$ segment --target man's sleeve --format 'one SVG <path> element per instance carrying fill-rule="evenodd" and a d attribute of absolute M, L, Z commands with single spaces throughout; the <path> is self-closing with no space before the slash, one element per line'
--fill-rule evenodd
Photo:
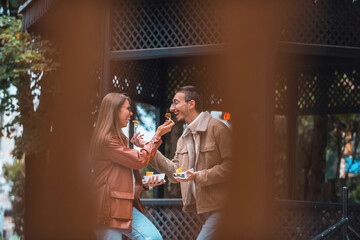
<path fill-rule="evenodd" d="M 165 173 L 168 177 L 169 181 L 173 183 L 178 183 L 173 177 L 173 173 L 175 173 L 176 169 L 179 168 L 179 164 L 176 151 L 175 156 L 173 160 L 170 160 L 163 155 L 160 151 L 157 151 L 157 152 L 152 160 L 151 159 L 150 165 L 160 173 Z"/>
<path fill-rule="evenodd" d="M 216 165 L 211 168 L 198 171 L 195 180 L 196 183 L 202 186 L 207 186 L 217 184 L 228 180 L 231 173 L 232 157 L 232 150 L 231 148 L 232 144 L 232 140 L 229 128 L 221 124 L 221 127 L 214 127 L 213 132 L 218 150 L 222 159 L 223 160 L 221 164 Z"/>

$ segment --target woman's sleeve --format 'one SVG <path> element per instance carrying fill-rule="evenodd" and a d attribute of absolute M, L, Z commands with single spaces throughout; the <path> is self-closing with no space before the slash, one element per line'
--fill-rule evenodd
<path fill-rule="evenodd" d="M 114 138 L 109 141 L 107 148 L 104 153 L 104 158 L 112 162 L 134 169 L 141 169 L 147 166 L 156 153 L 157 149 L 161 145 L 162 141 L 160 137 L 155 135 L 150 141 L 145 144 L 143 148 L 138 151 L 125 146 L 121 143 L 119 139 Z"/>

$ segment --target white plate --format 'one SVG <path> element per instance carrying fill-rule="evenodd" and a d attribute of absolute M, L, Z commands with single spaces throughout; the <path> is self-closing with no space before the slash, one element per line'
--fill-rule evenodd
<path fill-rule="evenodd" d="M 158 176 L 158 180 L 159 182 L 165 178 L 165 174 L 163 173 L 160 174 L 157 174 L 144 176 L 142 180 L 144 182 L 142 183 L 147 183 L 149 179 L 153 177 L 154 176 L 156 180 L 157 175 Z"/>
<path fill-rule="evenodd" d="M 187 179 L 188 177 L 188 173 L 187 175 L 186 171 L 185 171 L 178 173 L 179 174 L 175 173 L 173 174 L 174 178 L 176 178 Z M 187 171 L 194 172 L 194 169 L 192 168 Z"/>

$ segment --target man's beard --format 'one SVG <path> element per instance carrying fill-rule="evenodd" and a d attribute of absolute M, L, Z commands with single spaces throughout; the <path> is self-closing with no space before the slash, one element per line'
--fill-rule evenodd
<path fill-rule="evenodd" d="M 177 120 L 176 116 L 173 120 L 175 123 L 176 125 L 176 123 L 181 124 L 185 124 L 186 123 L 184 119 L 185 118 L 178 120 Z"/>

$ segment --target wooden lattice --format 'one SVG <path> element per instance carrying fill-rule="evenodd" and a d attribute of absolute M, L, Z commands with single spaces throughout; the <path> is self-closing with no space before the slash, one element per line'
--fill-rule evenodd
<path fill-rule="evenodd" d="M 226 42 L 221 16 L 225 8 L 221 1 L 199 1 L 135 0 L 118 0 L 113 2 L 111 17 L 111 51 L 119 51 L 139 49 L 154 49 L 158 48 L 213 44 Z M 315 67 L 305 69 L 300 66 L 295 66 L 296 70 L 290 74 L 279 73 L 275 86 L 275 109 L 277 113 L 282 114 L 292 108 L 298 114 L 335 113 L 355 112 L 360 107 L 359 96 L 359 65 L 343 66 L 327 66 L 325 62 L 321 68 Z M 222 76 L 213 76 L 212 68 L 208 64 L 184 63 L 177 59 L 170 62 L 155 60 L 151 63 L 146 61 L 112 62 L 112 79 L 115 90 L 129 92 L 133 98 L 153 104 L 164 106 L 164 101 L 170 104 L 174 91 L 177 87 L 190 84 L 195 85 L 202 89 L 205 97 L 205 107 L 210 110 L 221 110 L 224 105 L 224 95 L 219 88 Z M 278 37 L 283 41 L 330 45 L 360 47 L 360 1 L 354 2 L 350 0 L 305 0 L 291 2 L 295 10 L 283 15 L 283 25 Z M 290 101 L 289 96 L 297 96 Z"/>
<path fill-rule="evenodd" d="M 289 5 L 289 10 L 285 16 L 284 14 L 282 22 L 283 24 L 280 35 L 283 41 L 330 45 L 360 47 L 360 16 L 359 12 L 360 8 L 360 4 L 350 0 L 303 0 L 301 1 L 288 1 Z"/>
<path fill-rule="evenodd" d="M 276 205 L 276 209 L 274 218 L 276 230 L 276 239 L 281 239 L 286 240 L 290 239 L 299 240 L 311 239 L 336 223 L 342 218 L 342 208 L 341 204 L 331 203 L 300 202 L 298 201 L 279 201 Z M 360 210 L 359 206 L 353 206 L 348 209 L 350 222 L 355 229 L 360 229 Z M 341 239 L 341 229 L 333 233 L 325 239 Z M 358 239 L 354 234 L 349 231 L 348 232 L 350 239 Z"/>
<path fill-rule="evenodd" d="M 204 96 L 204 106 L 206 110 L 221 110 L 224 105 L 224 94 L 221 85 L 221 77 L 217 71 L 211 57 L 205 61 L 195 58 L 190 59 L 188 58 L 176 61 L 169 61 L 165 59 L 149 60 L 136 61 L 116 62 L 112 62 L 112 87 L 111 91 L 125 92 L 129 94 L 132 99 L 149 103 L 154 105 L 170 107 L 175 91 L 179 86 L 192 85 L 197 86 Z"/>
<path fill-rule="evenodd" d="M 158 105 L 160 101 L 161 83 L 159 74 L 160 74 L 159 61 L 129 61 L 127 62 L 113 62 L 112 67 L 112 91 L 124 92 L 130 95 L 131 99 L 140 100 L 151 104 Z"/>
<path fill-rule="evenodd" d="M 213 44 L 226 42 L 224 31 L 224 22 L 221 16 L 224 16 L 225 6 L 224 1 L 213 1 L 200 0 L 196 1 L 186 0 L 181 1 L 165 0 L 118 0 L 113 2 L 112 13 L 111 50 L 123 50 L 157 48 Z M 302 1 L 289 1 L 288 11 L 282 17 L 282 26 L 278 37 L 283 41 L 342 46 L 360 47 L 360 3 L 349 0 L 304 0 Z"/>
<path fill-rule="evenodd" d="M 224 4 L 220 0 L 215 1 L 197 0 L 198 1 L 186 0 L 179 1 L 167 0 L 120 0 L 114 1 L 111 19 L 112 23 L 111 40 L 111 50 L 119 50 L 142 49 L 185 46 L 211 44 L 223 42 L 224 36 L 222 26 L 224 25 L 221 17 Z"/>
<path fill-rule="evenodd" d="M 336 223 L 342 218 L 342 205 L 337 203 L 321 203 L 313 202 L 287 201 L 279 200 L 275 202 L 274 220 L 275 234 L 274 239 L 285 240 L 291 239 L 296 240 L 310 239 Z M 200 231 L 204 221 L 200 216 L 194 213 L 185 213 L 181 211 L 182 205 L 181 199 L 143 199 L 142 201 L 145 207 L 146 215 L 153 223 L 160 232 L 164 239 L 178 240 L 187 239 L 195 239 Z M 360 209 L 358 205 L 351 205 L 348 210 L 348 214 L 351 225 L 356 229 L 360 229 Z M 341 231 L 336 231 L 324 239 L 338 239 L 341 235 Z M 352 232 L 348 231 L 350 240 L 358 239 Z"/>
<path fill-rule="evenodd" d="M 299 110 L 302 110 L 317 109 L 321 108 L 321 101 L 324 97 L 323 95 L 326 93 L 324 88 L 322 88 L 321 80 L 319 78 L 318 74 L 314 73 L 315 72 L 311 72 L 309 73 L 300 73 L 300 74 L 296 80 L 297 80 L 297 105 Z"/>
<path fill-rule="evenodd" d="M 283 112 L 288 109 L 289 94 L 288 91 L 289 84 L 288 80 L 288 76 L 287 76 L 284 74 L 279 73 L 275 82 L 275 96 L 274 94 L 275 100 L 275 110 Z"/>
<path fill-rule="evenodd" d="M 177 88 L 186 85 L 193 85 L 197 87 L 203 93 L 204 106 L 206 110 L 223 110 L 224 104 L 224 93 L 221 86 L 221 77 L 216 70 L 216 66 L 214 66 L 212 61 L 206 60 L 208 61 L 184 61 L 174 62 L 168 65 L 167 70 L 167 78 L 166 101 L 170 103 L 172 99 Z"/>
<path fill-rule="evenodd" d="M 186 213 L 182 212 L 182 199 L 147 199 L 142 201 L 145 207 L 146 216 L 148 217 L 160 232 L 163 238 L 170 240 L 196 239 L 201 230 L 202 226 L 204 222 L 202 218 L 195 213 Z"/>
<path fill-rule="evenodd" d="M 283 72 L 279 75 L 275 84 L 275 109 L 278 114 L 284 114 L 291 108 L 297 114 L 341 113 L 352 113 L 357 112 L 360 108 L 360 64 L 355 60 L 353 64 L 339 65 L 338 64 L 326 66 L 322 65 L 320 66 L 302 67 L 300 64 L 297 69 L 292 71 L 291 75 Z M 289 99 L 292 94 L 297 97 L 295 100 Z"/>
<path fill-rule="evenodd" d="M 360 104 L 360 68 L 358 67 L 354 68 L 348 67 L 347 68 L 337 69 L 334 70 L 332 77 L 330 80 L 329 93 L 329 99 L 331 99 L 328 104 L 328 108 L 338 108 L 345 109 L 353 106 L 358 108 Z"/>

